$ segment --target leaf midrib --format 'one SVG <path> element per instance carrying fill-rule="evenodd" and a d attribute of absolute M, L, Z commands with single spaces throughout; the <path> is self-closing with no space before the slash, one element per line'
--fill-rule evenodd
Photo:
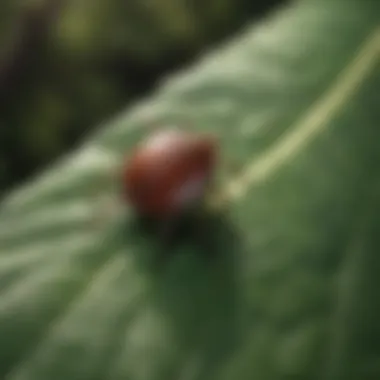
<path fill-rule="evenodd" d="M 342 71 L 333 85 L 310 108 L 289 130 L 275 145 L 253 161 L 247 163 L 242 171 L 236 178 L 229 181 L 223 188 L 220 194 L 211 199 L 211 206 L 216 207 L 221 207 L 228 201 L 238 201 L 246 195 L 252 184 L 261 182 L 267 179 L 276 172 L 276 170 L 285 165 L 300 151 L 308 145 L 328 124 L 355 93 L 370 74 L 379 58 L 380 46 L 380 28 L 377 27 L 362 44 L 354 57 Z"/>

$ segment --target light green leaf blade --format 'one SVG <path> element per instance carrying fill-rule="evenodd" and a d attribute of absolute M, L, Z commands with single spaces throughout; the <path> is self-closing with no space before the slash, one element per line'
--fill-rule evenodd
<path fill-rule="evenodd" d="M 338 1 L 302 1 L 250 30 L 191 69 L 167 81 L 153 98 L 142 102 L 102 128 L 82 148 L 6 199 L 0 211 L 0 377 L 8 380 L 113 379 L 151 380 L 166 379 L 378 379 L 380 372 L 380 302 L 376 293 L 379 286 L 380 169 L 379 130 L 380 51 L 379 8 L 377 1 Z M 154 271 L 151 264 L 157 250 L 156 240 L 135 227 L 133 216 L 123 207 L 112 173 L 122 157 L 145 133 L 150 122 L 190 124 L 196 129 L 215 132 L 220 136 L 224 160 L 240 163 L 241 171 L 232 177 L 225 166 L 220 168 L 221 192 L 211 201 L 228 212 L 211 225 L 206 246 L 195 239 L 182 243 L 160 271 Z M 213 262 L 203 259 L 214 250 Z"/>

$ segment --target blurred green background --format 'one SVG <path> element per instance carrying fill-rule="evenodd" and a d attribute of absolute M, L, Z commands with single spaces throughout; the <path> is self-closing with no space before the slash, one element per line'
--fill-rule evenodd
<path fill-rule="evenodd" d="M 17 184 L 21 183 L 81 141 L 81 136 L 139 97 L 144 96 L 157 85 L 158 80 L 173 71 L 185 66 L 209 49 L 241 30 L 247 23 L 264 16 L 286 0 L 279 0 L 98 0 L 2 0 L 0 4 L 0 196 Z"/>

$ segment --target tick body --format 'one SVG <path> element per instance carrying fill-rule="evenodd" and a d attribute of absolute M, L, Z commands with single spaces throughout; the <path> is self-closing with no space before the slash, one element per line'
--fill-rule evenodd
<path fill-rule="evenodd" d="M 186 131 L 167 129 L 156 131 L 140 143 L 126 162 L 123 173 L 124 195 L 132 207 L 141 215 L 158 219 L 169 219 L 178 216 L 188 209 L 202 201 L 212 179 L 216 162 L 217 148 L 215 139 L 210 136 Z"/>

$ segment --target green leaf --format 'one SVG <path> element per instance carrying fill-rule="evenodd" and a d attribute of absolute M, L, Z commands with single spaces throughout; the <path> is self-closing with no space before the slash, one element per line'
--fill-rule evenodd
<path fill-rule="evenodd" d="M 167 81 L 152 99 L 147 99 L 103 127 L 80 149 L 4 200 L 0 213 L 0 378 L 8 380 L 117 380 L 220 379 L 224 380 L 279 379 L 367 380 L 380 378 L 380 299 L 376 293 L 380 286 L 380 170 L 379 127 L 380 54 L 379 5 L 378 1 L 302 1 L 280 12 L 213 53 L 191 69 Z M 145 127 L 154 122 L 188 124 L 197 130 L 216 132 L 220 137 L 224 161 L 238 163 L 241 170 L 232 177 L 225 165 L 219 171 L 220 190 L 214 204 L 225 212 L 207 224 L 207 239 L 192 237 L 177 246 L 160 268 L 153 265 L 158 254 L 158 241 L 138 226 L 133 216 L 120 200 L 117 180 L 111 175 L 125 153 L 146 133 Z"/>

